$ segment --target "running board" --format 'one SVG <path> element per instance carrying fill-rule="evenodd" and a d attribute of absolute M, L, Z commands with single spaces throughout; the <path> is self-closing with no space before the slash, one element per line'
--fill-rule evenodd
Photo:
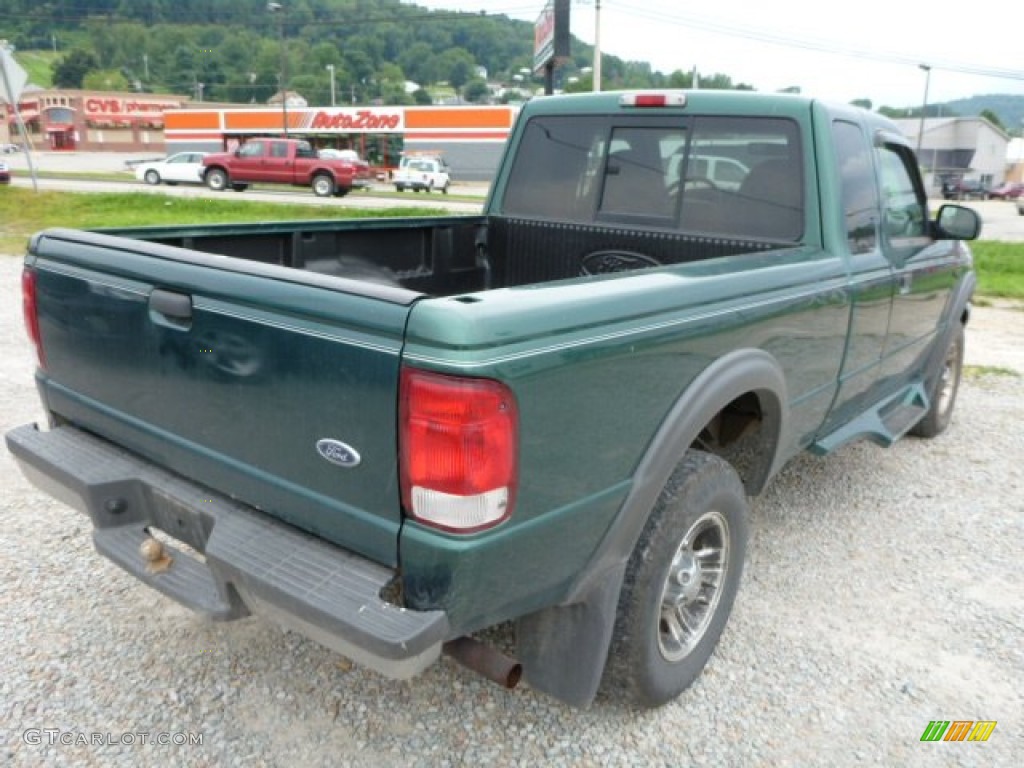
<path fill-rule="evenodd" d="M 875 408 L 864 413 L 830 433 L 820 438 L 810 446 L 809 450 L 818 455 L 829 454 L 845 444 L 854 440 L 867 439 L 883 447 L 889 447 L 906 433 L 925 416 L 931 404 L 922 384 L 914 383 L 882 402 Z"/>

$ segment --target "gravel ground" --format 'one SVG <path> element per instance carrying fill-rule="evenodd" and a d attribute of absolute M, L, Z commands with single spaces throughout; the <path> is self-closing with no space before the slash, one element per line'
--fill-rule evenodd
<path fill-rule="evenodd" d="M 28 486 L 5 451 L 0 451 L 0 607 L 0 762 L 8 765 L 373 766 L 515 765 L 576 766 L 938 765 L 1017 766 L 1024 749 L 1024 435 L 1024 378 L 980 368 L 987 365 L 1024 373 L 1024 315 L 1019 308 L 979 308 L 967 337 L 969 370 L 950 431 L 935 441 L 905 440 L 889 451 L 865 444 L 851 446 L 826 459 L 799 457 L 754 504 L 753 534 L 745 581 L 719 649 L 702 678 L 677 701 L 655 712 L 637 712 L 603 701 L 585 711 L 570 709 L 527 688 L 506 693 L 445 659 L 414 682 L 396 683 L 366 672 L 320 646 L 259 619 L 212 625 L 141 585 L 92 551 L 88 520 Z M 0 431 L 31 420 L 40 413 L 31 381 L 33 363 L 20 325 L 19 258 L 0 256 Z M 933 720 L 998 720 L 987 743 L 920 743 L 924 728 Z M 142 743 L 163 734 L 202 734 L 201 746 Z"/>

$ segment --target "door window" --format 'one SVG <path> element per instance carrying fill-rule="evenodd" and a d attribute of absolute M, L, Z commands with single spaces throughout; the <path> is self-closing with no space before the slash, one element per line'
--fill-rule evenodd
<path fill-rule="evenodd" d="M 883 233 L 890 247 L 901 249 L 920 245 L 927 232 L 925 197 L 916 173 L 911 170 L 915 161 L 911 150 L 901 145 L 886 143 L 876 149 L 879 165 Z"/>
<path fill-rule="evenodd" d="M 877 246 L 877 223 L 878 199 L 871 151 L 866 137 L 856 124 L 844 121 L 835 121 L 833 125 L 834 143 L 840 175 L 840 183 L 848 245 L 851 254 L 871 253 Z"/>

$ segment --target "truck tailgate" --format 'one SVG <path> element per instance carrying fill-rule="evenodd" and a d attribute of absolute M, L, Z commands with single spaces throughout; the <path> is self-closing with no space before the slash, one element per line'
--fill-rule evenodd
<path fill-rule="evenodd" d="M 122 446 L 162 466 L 385 565 L 396 565 L 400 506 L 396 462 L 396 413 L 400 355 L 406 317 L 418 294 L 393 287 L 372 285 L 102 235 L 51 230 L 34 239 L 27 264 L 37 272 L 38 312 L 46 364 L 37 379 L 47 407 L 59 417 Z"/>

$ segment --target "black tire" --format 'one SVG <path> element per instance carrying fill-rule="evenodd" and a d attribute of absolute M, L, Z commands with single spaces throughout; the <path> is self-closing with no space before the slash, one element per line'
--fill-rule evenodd
<path fill-rule="evenodd" d="M 965 342 L 963 326 L 958 326 L 943 358 L 941 369 L 929 394 L 931 402 L 926 414 L 910 431 L 911 435 L 924 438 L 933 438 L 944 432 L 950 424 L 962 375 Z"/>
<path fill-rule="evenodd" d="M 403 192 L 405 191 L 405 187 L 403 185 L 399 184 L 397 185 L 396 186 L 396 191 L 399 192 Z"/>
<path fill-rule="evenodd" d="M 613 636 L 602 684 L 603 692 L 613 698 L 645 707 L 658 707 L 674 699 L 698 678 L 710 657 L 727 622 L 740 583 L 748 535 L 746 494 L 739 477 L 728 461 L 707 453 L 690 450 L 673 472 L 658 498 L 628 563 L 619 602 Z"/>
<path fill-rule="evenodd" d="M 215 191 L 225 191 L 229 185 L 229 179 L 227 173 L 223 170 L 219 168 L 215 168 L 208 170 L 205 176 L 205 182 L 207 187 Z"/>
<path fill-rule="evenodd" d="M 159 185 L 161 180 L 159 173 L 155 170 L 148 170 L 144 175 L 144 179 L 147 184 L 154 185 Z"/>
<path fill-rule="evenodd" d="M 311 187 L 314 194 L 319 197 L 333 197 L 336 191 L 335 181 L 330 175 L 321 173 L 314 176 L 311 183 Z"/>

